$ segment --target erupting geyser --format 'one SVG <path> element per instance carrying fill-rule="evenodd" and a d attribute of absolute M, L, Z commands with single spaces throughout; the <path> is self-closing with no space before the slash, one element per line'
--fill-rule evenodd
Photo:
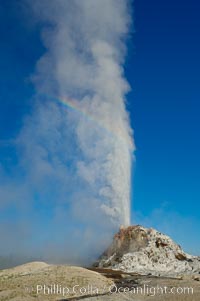
<path fill-rule="evenodd" d="M 17 159 L 11 176 L 5 177 L 1 188 L 8 204 L 12 201 L 19 210 L 19 227 L 17 240 L 24 240 L 24 247 L 19 247 L 19 254 L 23 251 L 32 257 L 39 257 L 56 262 L 72 262 L 78 264 L 87 264 L 95 259 L 109 243 L 112 236 L 122 224 L 126 226 L 130 225 L 131 172 L 134 148 L 133 135 L 126 106 L 126 95 L 130 88 L 124 76 L 123 68 L 126 52 L 126 41 L 131 21 L 131 3 L 127 0 L 22 0 L 27 12 L 37 27 L 36 34 L 41 31 L 41 56 L 37 59 L 35 71 L 30 77 L 35 89 L 31 102 L 31 109 L 24 119 L 23 124 L 15 140 Z M 7 253 L 12 253 L 14 243 L 9 240 L 3 246 Z M 24 224 L 20 222 L 23 214 Z M 28 229 L 26 236 L 23 229 Z"/>
<path fill-rule="evenodd" d="M 35 12 L 42 22 L 46 25 L 43 30 L 43 40 L 47 50 L 37 65 L 37 72 L 34 79 L 38 94 L 49 95 L 56 100 L 55 106 L 61 116 L 65 114 L 63 126 L 68 127 L 68 134 L 74 141 L 74 151 L 70 150 L 71 164 L 76 178 L 78 191 L 81 186 L 81 195 L 75 196 L 76 202 L 89 207 L 92 212 L 98 211 L 99 216 L 107 218 L 117 226 L 121 224 L 130 225 L 130 190 L 131 164 L 134 145 L 128 116 L 125 106 L 125 95 L 129 90 L 129 86 L 124 77 L 122 66 L 124 62 L 125 50 L 124 39 L 129 29 L 130 17 L 128 11 L 128 1 L 122 0 L 100 0 L 68 1 L 58 0 L 47 1 L 43 0 L 31 3 Z"/>

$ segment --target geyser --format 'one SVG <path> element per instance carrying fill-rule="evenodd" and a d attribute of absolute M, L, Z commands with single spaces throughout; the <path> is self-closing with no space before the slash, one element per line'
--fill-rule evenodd
<path fill-rule="evenodd" d="M 39 61 L 37 65 L 37 73 L 34 78 L 38 93 L 48 94 L 56 98 L 60 104 L 64 104 L 67 110 L 62 109 L 65 113 L 67 121 L 64 125 L 71 131 L 78 153 L 74 154 L 74 172 L 78 178 L 78 184 L 82 187 L 81 198 L 86 205 L 101 211 L 100 215 L 106 216 L 116 225 L 130 225 L 130 184 L 132 155 L 134 147 L 128 116 L 125 106 L 125 94 L 129 91 L 129 86 L 125 80 L 122 67 L 124 60 L 125 51 L 124 38 L 127 34 L 130 21 L 128 10 L 128 1 L 120 0 L 99 0 L 69 1 L 57 0 L 55 1 L 30 1 L 36 14 L 43 23 L 43 41 L 47 51 Z"/>
<path fill-rule="evenodd" d="M 125 104 L 125 96 L 130 88 L 124 76 L 123 66 L 126 51 L 125 42 L 130 26 L 129 1 L 123 0 L 22 0 L 26 5 L 26 11 L 41 32 L 41 40 L 44 46 L 44 52 L 37 62 L 35 71 L 31 78 L 35 88 L 35 94 L 32 100 L 33 107 L 30 113 L 25 119 L 22 127 L 15 141 L 18 157 L 12 173 L 6 174 L 6 170 L 0 173 L 1 184 L 0 189 L 4 204 L 9 208 L 10 204 L 16 208 L 16 218 L 13 222 L 11 215 L 9 228 L 3 225 L 2 229 L 8 229 L 7 234 L 3 233 L 4 241 L 0 248 L 1 253 L 12 254 L 14 249 L 16 253 L 55 262 L 71 262 L 81 264 L 92 262 L 110 242 L 111 237 L 121 224 L 130 225 L 130 189 L 131 167 L 134 145 L 128 115 Z M 23 240 L 23 245 L 17 242 Z"/>

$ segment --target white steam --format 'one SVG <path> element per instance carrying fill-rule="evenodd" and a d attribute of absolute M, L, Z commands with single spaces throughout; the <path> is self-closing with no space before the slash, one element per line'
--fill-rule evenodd
<path fill-rule="evenodd" d="M 37 72 L 35 79 L 38 92 L 47 93 L 61 99 L 66 98 L 80 100 L 79 108 L 86 112 L 86 116 L 69 116 L 72 125 L 77 146 L 79 147 L 80 155 L 77 159 L 75 171 L 80 180 L 84 182 L 85 189 L 89 191 L 90 205 L 105 212 L 115 223 L 128 225 L 130 221 L 130 187 L 131 153 L 134 149 L 124 100 L 124 96 L 129 87 L 123 76 L 123 70 L 121 66 L 123 62 L 124 52 L 123 38 L 127 32 L 130 19 L 127 9 L 127 1 L 121 0 L 90 0 L 78 1 L 58 0 L 54 1 L 31 1 L 36 14 L 44 24 L 48 23 L 43 32 L 43 40 L 47 50 L 46 54 L 41 58 L 37 65 Z M 93 121 L 87 119 L 87 114 L 91 116 Z M 98 126 L 100 123 L 105 130 Z"/>
<path fill-rule="evenodd" d="M 122 67 L 126 50 L 124 41 L 130 25 L 129 2 L 125 0 L 26 0 L 36 21 L 42 29 L 42 40 L 47 50 L 37 63 L 36 71 L 32 78 L 36 88 L 35 106 L 31 116 L 27 117 L 23 127 L 17 139 L 17 146 L 22 158 L 19 163 L 19 169 L 23 170 L 21 184 L 17 185 L 19 193 L 15 194 L 15 203 L 24 202 L 26 207 L 28 202 L 31 210 L 36 207 L 38 211 L 33 217 L 34 221 L 32 226 L 38 221 L 39 226 L 42 216 L 41 208 L 50 212 L 46 229 L 40 229 L 38 241 L 43 242 L 48 250 L 62 245 L 62 250 L 77 250 L 77 243 L 81 241 L 82 256 L 91 254 L 91 244 L 95 241 L 96 253 L 103 248 L 102 241 L 106 244 L 106 238 L 122 224 L 129 225 L 130 221 L 130 192 L 131 168 L 134 146 L 128 115 L 125 106 L 125 94 L 129 91 L 129 86 L 124 76 Z M 67 102 L 76 109 L 65 106 L 63 102 Z M 57 235 L 62 228 L 62 236 Z M 30 231 L 37 232 L 32 227 Z M 73 239 L 69 234 L 73 232 Z M 25 200 L 20 199 L 21 194 Z M 62 242 L 67 240 L 64 246 Z"/>

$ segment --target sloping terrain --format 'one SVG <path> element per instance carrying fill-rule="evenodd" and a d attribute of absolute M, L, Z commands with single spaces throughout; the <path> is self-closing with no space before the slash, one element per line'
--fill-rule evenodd
<path fill-rule="evenodd" d="M 39 300 L 43 301 L 47 300 L 64 301 L 71 300 L 76 301 L 80 300 L 89 301 L 117 301 L 128 300 L 143 301 L 154 300 L 159 301 L 163 300 L 170 301 L 198 301 L 200 296 L 200 288 L 199 284 L 200 277 L 193 277 L 187 276 L 176 278 L 148 276 L 140 275 L 136 273 L 129 273 L 108 269 L 104 269 L 94 268 L 91 270 L 79 267 L 49 265 L 42 262 L 33 262 L 14 268 L 0 271 L 0 301 L 25 301 Z M 162 292 L 166 287 L 167 293 Z M 173 287 L 174 293 L 170 292 Z M 36 289 L 39 284 L 39 290 Z M 76 290 L 73 292 L 73 287 Z M 69 292 L 65 289 L 68 288 Z"/>
<path fill-rule="evenodd" d="M 50 300 L 61 300 L 73 297 L 90 295 L 90 293 L 95 294 L 95 289 L 98 289 L 102 293 L 106 293 L 111 285 L 113 284 L 113 281 L 96 272 L 88 270 L 83 268 L 63 265 L 58 266 L 56 265 L 49 265 L 43 262 L 34 262 L 26 264 L 14 268 L 0 271 L 0 301 L 20 301 L 43 300 L 41 301 Z"/>

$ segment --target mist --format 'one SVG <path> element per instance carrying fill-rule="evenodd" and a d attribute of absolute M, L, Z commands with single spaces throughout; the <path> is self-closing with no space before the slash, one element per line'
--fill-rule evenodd
<path fill-rule="evenodd" d="M 4 242 L 0 247 L 0 254 L 13 254 L 13 247 L 17 255 L 25 254 L 27 256 L 55 262 L 68 262 L 78 264 L 89 264 L 107 247 L 113 234 L 121 224 L 126 226 L 130 224 L 131 171 L 135 148 L 126 105 L 126 95 L 130 89 L 123 70 L 126 53 L 126 42 L 131 22 L 129 1 L 121 0 L 74 0 L 26 1 L 24 3 L 35 25 L 41 29 L 41 40 L 45 48 L 45 53 L 37 60 L 34 74 L 30 75 L 35 88 L 35 94 L 32 100 L 33 105 L 31 113 L 24 120 L 22 128 L 13 143 L 16 152 L 17 160 L 10 172 L 0 168 L 0 179 L 1 209 L 6 212 L 13 207 L 15 211 L 15 218 L 1 222 L 0 240 Z"/>

